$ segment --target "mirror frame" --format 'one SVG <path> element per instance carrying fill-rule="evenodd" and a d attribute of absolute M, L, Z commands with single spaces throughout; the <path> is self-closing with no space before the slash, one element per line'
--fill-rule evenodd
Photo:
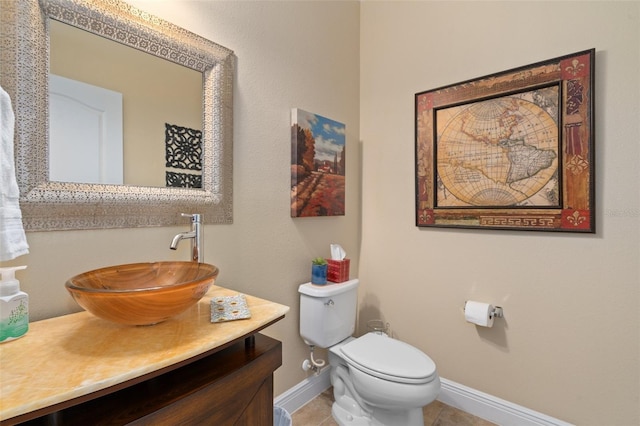
<path fill-rule="evenodd" d="M 181 213 L 200 213 L 204 223 L 232 223 L 232 178 L 233 84 L 235 61 L 233 51 L 118 0 L 20 0 L 0 3 L 0 83 L 11 97 L 16 118 L 14 139 L 16 172 L 24 226 L 26 231 L 120 228 L 178 225 L 186 223 Z M 203 189 L 153 187 L 55 182 L 49 181 L 49 145 L 48 106 L 49 43 L 48 30 L 50 18 L 63 22 L 201 72 L 203 76 Z"/>

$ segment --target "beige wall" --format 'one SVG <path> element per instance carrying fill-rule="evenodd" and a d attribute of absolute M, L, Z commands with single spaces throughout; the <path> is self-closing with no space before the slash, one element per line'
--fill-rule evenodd
<path fill-rule="evenodd" d="M 221 271 L 218 284 L 290 306 L 291 310 L 284 320 L 269 328 L 268 333 L 284 342 L 284 365 L 276 373 L 275 393 L 279 394 L 303 380 L 307 374 L 300 368 L 309 351 L 298 334 L 298 285 L 310 280 L 311 258 L 328 255 L 330 243 L 341 243 L 352 259 L 352 269 L 357 272 L 359 253 L 361 170 L 359 144 L 359 4 L 354 2 L 283 2 L 135 1 L 140 8 L 236 51 L 237 65 L 234 100 L 234 224 L 205 226 L 205 261 L 217 265 Z M 27 233 L 32 252 L 7 264 L 28 264 L 28 269 L 20 274 L 22 288 L 29 294 L 32 319 L 41 319 L 80 309 L 64 290 L 65 280 L 76 273 L 106 265 L 131 262 L 189 258 L 188 242 L 182 243 L 177 252 L 168 249 L 172 236 L 190 226 L 186 219 L 184 227 Z M 292 219 L 290 215 L 290 115 L 295 106 L 346 124 L 346 215 L 341 217 L 306 218 Z"/>
<path fill-rule="evenodd" d="M 142 8 L 234 50 L 238 58 L 234 105 L 234 224 L 205 226 L 206 261 L 221 267 L 219 284 L 291 306 L 287 318 L 269 329 L 269 334 L 284 341 L 284 365 L 276 372 L 276 395 L 291 387 L 307 376 L 299 367 L 308 354 L 298 334 L 298 284 L 309 279 L 309 259 L 328 254 L 329 243 L 342 243 L 352 259 L 353 276 L 361 276 L 361 321 L 380 316 L 389 322 L 396 336 L 421 348 L 434 358 L 443 377 L 567 421 L 588 425 L 639 425 L 640 252 L 639 153 L 640 74 L 639 3 L 548 2 L 361 2 L 134 1 Z M 436 229 L 420 230 L 414 226 L 413 95 L 417 92 L 592 47 L 597 48 L 597 235 L 584 235 Z M 75 273 L 107 264 L 163 259 L 187 259 L 187 244 L 174 253 L 167 248 L 172 236 L 188 226 L 184 227 L 28 233 L 32 253 L 10 263 L 30 265 L 21 275 L 35 319 L 52 316 L 78 309 L 63 289 L 64 280 Z M 289 116 L 291 107 L 300 107 L 347 124 L 347 213 L 345 217 L 297 219 L 289 218 Z M 491 330 L 477 329 L 463 320 L 462 305 L 467 298 L 504 305 L 506 319 Z"/>
<path fill-rule="evenodd" d="M 420 347 L 434 358 L 442 377 L 579 425 L 640 425 L 639 373 L 640 199 L 640 128 L 640 2 L 368 2 L 361 3 L 361 133 L 363 156 L 363 221 L 360 278 L 365 284 L 361 295 L 363 317 L 380 316 L 387 320 L 398 337 Z M 597 235 L 577 235 L 554 233 L 432 229 L 420 230 L 414 226 L 414 123 L 414 93 L 594 47 L 596 50 Z M 464 321 L 462 307 L 467 298 L 502 305 L 506 316 L 491 329 L 480 329 Z"/>

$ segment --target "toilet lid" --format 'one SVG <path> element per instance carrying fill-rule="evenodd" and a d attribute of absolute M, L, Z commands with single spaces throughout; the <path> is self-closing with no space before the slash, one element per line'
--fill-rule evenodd
<path fill-rule="evenodd" d="M 436 365 L 428 356 L 418 349 L 404 342 L 386 336 L 373 333 L 369 333 L 348 343 L 341 347 L 341 351 L 349 365 L 381 379 L 404 383 L 428 383 L 436 376 Z"/>

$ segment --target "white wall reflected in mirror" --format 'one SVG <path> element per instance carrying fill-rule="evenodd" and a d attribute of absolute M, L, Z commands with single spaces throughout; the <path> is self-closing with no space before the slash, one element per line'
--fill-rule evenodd
<path fill-rule="evenodd" d="M 50 181 L 105 184 L 123 184 L 123 112 L 122 107 L 123 97 L 121 93 L 51 74 L 49 74 L 50 124 L 49 160 L 49 177 Z"/>

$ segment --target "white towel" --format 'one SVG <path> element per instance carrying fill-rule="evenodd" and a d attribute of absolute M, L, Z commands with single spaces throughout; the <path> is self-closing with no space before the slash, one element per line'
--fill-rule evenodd
<path fill-rule="evenodd" d="M 25 234 L 22 223 L 22 215 L 19 204 L 19 190 L 15 176 L 14 153 L 14 133 L 15 119 L 9 95 L 0 86 L 0 261 L 10 260 L 29 252 Z"/>

